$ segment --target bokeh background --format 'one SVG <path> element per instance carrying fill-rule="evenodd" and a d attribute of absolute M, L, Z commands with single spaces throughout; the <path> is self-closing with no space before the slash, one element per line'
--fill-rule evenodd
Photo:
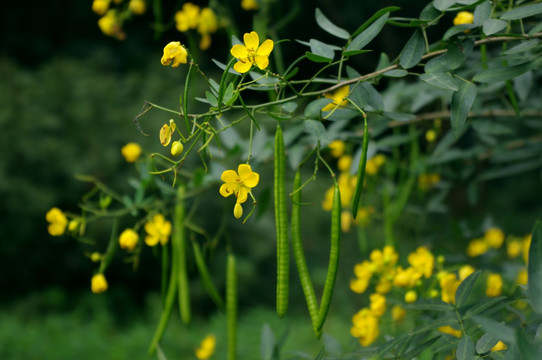
<path fill-rule="evenodd" d="M 146 99 L 175 109 L 184 81 L 184 71 L 159 65 L 163 46 L 171 40 L 185 41 L 185 36 L 172 28 L 157 39 L 152 28 L 153 18 L 149 3 L 147 14 L 125 23 L 126 40 L 120 41 L 103 35 L 97 25 L 98 16 L 91 11 L 91 1 L 6 1 L 0 13 L 0 272 L 0 359 L 127 359 L 143 359 L 160 314 L 160 269 L 156 255 L 149 252 L 136 272 L 117 258 L 109 272 L 110 290 L 100 296 L 90 294 L 89 284 L 94 265 L 86 255 L 89 248 L 68 237 L 50 237 L 46 230 L 45 213 L 53 205 L 75 213 L 81 196 L 91 189 L 89 184 L 77 180 L 74 174 L 91 174 L 115 188 L 123 190 L 134 168 L 120 156 L 120 148 L 129 141 L 139 142 L 148 151 L 160 151 L 156 135 L 158 127 L 169 117 L 153 109 L 140 125 L 152 136 L 144 136 L 132 122 Z M 259 334 L 263 323 L 269 323 L 278 336 L 289 333 L 284 347 L 293 349 L 297 346 L 316 356 L 321 345 L 314 341 L 296 275 L 292 272 L 292 307 L 286 320 L 279 321 L 274 313 L 274 242 L 252 235 L 273 226 L 271 216 L 266 216 L 238 230 L 238 236 L 248 244 L 240 255 L 240 326 L 241 358 L 258 351 Z M 451 210 L 449 217 L 428 218 L 427 229 L 440 225 L 442 239 L 431 239 L 435 243 L 458 242 L 458 219 L 473 223 L 485 221 L 489 217 L 510 233 L 525 234 L 542 212 L 533 194 L 540 194 L 540 172 L 536 170 L 517 177 L 487 182 L 481 190 L 476 204 L 468 203 L 465 189 L 459 185 L 446 200 Z M 314 8 L 318 7 L 339 26 L 352 31 L 381 7 L 393 5 L 404 7 L 397 16 L 418 16 L 426 1 L 397 2 L 389 1 L 370 2 L 321 0 L 315 1 L 298 1 L 296 24 L 280 30 L 279 37 L 308 40 L 315 30 Z M 193 358 L 191 351 L 208 331 L 225 334 L 223 317 L 204 295 L 199 285 L 193 281 L 195 322 L 186 329 L 174 315 L 164 341 L 164 348 L 171 359 Z M 326 331 L 332 334 L 346 347 L 354 341 L 349 337 L 350 317 L 360 306 L 347 286 L 353 263 L 361 260 L 359 252 L 342 250 L 345 255 Z M 382 50 L 394 58 L 400 51 L 411 33 L 387 29 L 375 40 L 374 51 L 353 64 L 360 73 L 373 71 Z M 200 56 L 202 69 L 210 74 L 217 71 L 210 58 L 224 59 L 229 49 L 226 33 L 213 34 L 213 46 Z M 308 243 L 316 278 L 325 276 L 327 241 Z M 220 1 L 230 9 L 240 33 L 251 31 L 252 14 L 242 10 L 238 1 Z M 294 10 L 291 2 L 276 0 L 271 18 L 278 19 Z M 184 1 L 163 1 L 164 14 L 172 16 Z M 105 223 L 94 235 L 107 241 L 110 231 Z M 356 249 L 355 235 L 345 237 L 346 249 Z M 296 58 L 298 53 L 284 51 L 285 63 Z M 380 230 L 373 230 L 373 238 L 378 239 Z M 219 338 L 219 346 L 225 346 L 225 338 Z M 406 233 L 401 242 L 409 243 Z M 205 7 L 208 2 L 194 1 Z M 213 270 L 220 275 L 220 265 Z M 326 33 L 318 38 L 325 41 Z"/>

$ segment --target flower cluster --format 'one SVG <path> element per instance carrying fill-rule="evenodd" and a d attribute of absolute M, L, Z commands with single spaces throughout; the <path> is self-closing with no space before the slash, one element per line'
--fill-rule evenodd
<path fill-rule="evenodd" d="M 186 32 L 195 28 L 201 36 L 200 45 L 199 43 L 200 49 L 205 50 L 209 48 L 211 44 L 211 34 L 216 32 L 218 28 L 218 21 L 216 15 L 212 9 L 208 7 L 202 9 L 193 3 L 188 2 L 183 4 L 182 9 L 176 12 L 174 19 L 175 21 L 177 30 L 181 32 Z"/>
<path fill-rule="evenodd" d="M 104 35 L 110 36 L 123 41 L 127 35 L 122 31 L 122 26 L 123 20 L 133 15 L 142 15 L 146 13 L 146 4 L 145 0 L 131 0 L 126 4 L 122 4 L 123 0 L 93 0 L 92 7 L 93 12 L 101 16 L 98 22 L 98 26 Z M 116 7 L 112 7 L 112 1 Z"/>
<path fill-rule="evenodd" d="M 161 129 L 159 134 L 160 142 L 164 148 L 170 144 L 173 134 L 177 128 L 175 123 L 173 119 L 170 119 L 169 124 L 164 124 Z M 180 139 L 172 143 L 170 152 L 172 156 L 178 156 L 184 151 L 184 146 Z"/>
<path fill-rule="evenodd" d="M 499 249 L 502 245 L 504 241 L 505 236 L 502 230 L 497 228 L 489 228 L 485 233 L 483 237 L 471 240 L 468 245 L 466 252 L 468 256 L 473 257 L 477 257 L 484 254 L 491 249 Z"/>

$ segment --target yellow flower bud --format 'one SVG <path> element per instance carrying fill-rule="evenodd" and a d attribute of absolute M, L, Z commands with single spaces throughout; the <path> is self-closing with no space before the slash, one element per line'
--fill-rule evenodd
<path fill-rule="evenodd" d="M 344 141 L 340 140 L 335 140 L 330 143 L 329 144 L 328 146 L 333 157 L 338 158 L 343 155 L 345 149 L 345 145 Z"/>
<path fill-rule="evenodd" d="M 138 243 L 139 237 L 138 233 L 136 232 L 132 229 L 125 229 L 121 234 L 119 238 L 119 244 L 121 248 L 129 251 L 133 251 Z"/>
<path fill-rule="evenodd" d="M 134 142 L 130 142 L 126 144 L 126 145 L 122 147 L 121 152 L 122 156 L 124 157 L 126 162 L 132 163 L 136 161 L 140 156 L 142 151 L 140 145 Z"/>
<path fill-rule="evenodd" d="M 435 141 L 437 136 L 437 134 L 435 130 L 431 129 L 425 133 L 425 137 L 426 141 L 430 143 Z"/>
<path fill-rule="evenodd" d="M 102 260 L 103 256 L 101 253 L 97 252 L 93 252 L 90 256 L 91 261 L 94 262 L 98 262 Z"/>
<path fill-rule="evenodd" d="M 46 220 L 49 224 L 48 231 L 51 236 L 60 236 L 64 234 L 68 221 L 66 216 L 59 208 L 53 207 L 46 214 Z"/>
<path fill-rule="evenodd" d="M 94 275 L 91 279 L 91 291 L 96 294 L 105 292 L 108 288 L 108 284 L 105 277 L 102 273 L 99 273 Z"/>
<path fill-rule="evenodd" d="M 470 24 L 474 23 L 474 17 L 473 13 L 466 11 L 460 11 L 456 16 L 453 21 L 453 24 L 456 25 L 466 24 Z"/>
<path fill-rule="evenodd" d="M 179 141 L 174 141 L 171 146 L 171 155 L 173 156 L 177 156 L 181 154 L 183 152 L 184 148 L 183 144 Z"/>
<path fill-rule="evenodd" d="M 493 227 L 495 228 L 491 228 L 486 231 L 484 236 L 484 240 L 490 247 L 495 248 L 500 248 L 502 245 L 504 241 L 505 236 L 503 231 L 501 229 L 497 228 Z"/>
<path fill-rule="evenodd" d="M 241 204 L 237 202 L 236 203 L 234 207 L 234 217 L 238 219 L 242 217 L 243 213 L 243 209 Z"/>
<path fill-rule="evenodd" d="M 392 309 L 392 317 L 393 321 L 399 321 L 403 319 L 406 315 L 406 310 L 399 305 L 395 305 Z"/>
<path fill-rule="evenodd" d="M 106 13 L 109 8 L 110 2 L 109 0 L 94 0 L 92 4 L 92 11 L 97 14 L 101 16 L 102 16 Z"/>
<path fill-rule="evenodd" d="M 410 290 L 406 292 L 405 297 L 404 299 L 406 303 L 412 303 L 416 301 L 417 299 L 417 295 L 416 291 L 412 290 Z"/>
<path fill-rule="evenodd" d="M 498 274 L 490 274 L 487 279 L 486 296 L 491 297 L 496 297 L 501 295 L 502 291 L 503 282 L 502 277 Z"/>
<path fill-rule="evenodd" d="M 338 169 L 341 171 L 345 171 L 345 172 L 350 170 L 352 163 L 352 157 L 348 155 L 344 155 L 340 157 L 338 161 Z"/>
<path fill-rule="evenodd" d="M 129 4 L 128 6 L 131 12 L 136 15 L 141 15 L 145 13 L 146 11 L 146 4 L 144 0 L 130 0 Z"/>

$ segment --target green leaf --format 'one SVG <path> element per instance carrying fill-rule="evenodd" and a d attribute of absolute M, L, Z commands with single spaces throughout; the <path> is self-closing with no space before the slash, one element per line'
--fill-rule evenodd
<path fill-rule="evenodd" d="M 321 144 L 325 144 L 329 143 L 329 139 L 325 128 L 321 122 L 316 120 L 305 120 L 304 122 L 304 126 L 307 131 L 311 134 L 316 137 L 316 138 Z"/>
<path fill-rule="evenodd" d="M 532 16 L 542 13 L 542 3 L 538 3 L 515 8 L 506 12 L 501 15 L 501 19 L 506 20 L 516 20 L 521 19 Z"/>
<path fill-rule="evenodd" d="M 488 83 L 503 81 L 512 79 L 530 70 L 535 66 L 535 62 L 529 62 L 518 65 L 503 67 L 494 68 L 482 71 L 478 73 L 474 76 L 473 80 L 477 82 Z"/>
<path fill-rule="evenodd" d="M 384 15 L 389 13 L 395 11 L 399 10 L 402 8 L 395 6 L 390 6 L 381 9 L 374 14 L 357 29 L 352 35 L 352 37 L 355 37 L 367 28 L 377 19 Z"/>
<path fill-rule="evenodd" d="M 333 100 L 328 98 L 321 98 L 312 101 L 306 106 L 304 111 L 304 115 L 306 119 L 320 119 L 322 110 L 326 105 L 333 102 Z"/>
<path fill-rule="evenodd" d="M 433 5 L 437 10 L 444 11 L 449 8 L 453 6 L 458 1 L 454 0 L 434 0 L 433 3 Z"/>
<path fill-rule="evenodd" d="M 349 51 L 353 51 L 360 50 L 376 37 L 380 32 L 385 24 L 389 16 L 389 13 L 385 13 L 373 23 L 366 29 L 354 38 L 347 48 L 344 53 L 345 57 L 349 55 Z"/>
<path fill-rule="evenodd" d="M 226 89 L 223 96 L 223 104 L 227 106 L 231 99 L 232 100 L 234 94 L 233 93 L 233 83 L 229 83 L 229 84 Z"/>
<path fill-rule="evenodd" d="M 465 305 L 467 299 L 470 294 L 475 283 L 481 274 L 481 270 L 477 270 L 466 278 L 461 283 L 457 289 L 455 296 L 455 303 L 458 308 L 460 308 Z"/>
<path fill-rule="evenodd" d="M 447 90 L 457 91 L 459 88 L 456 81 L 450 73 L 438 72 L 433 72 L 431 73 L 425 73 L 420 75 L 420 79 L 433 86 Z"/>
<path fill-rule="evenodd" d="M 262 360 L 271 360 L 276 349 L 276 340 L 273 332 L 269 325 L 265 323 L 262 328 L 260 346 L 260 353 Z"/>
<path fill-rule="evenodd" d="M 329 59 L 327 60 L 330 61 L 334 58 L 334 51 L 333 47 L 320 41 L 315 39 L 311 39 L 309 42 L 311 50 L 312 53 Z"/>
<path fill-rule="evenodd" d="M 420 20 L 429 22 L 434 20 L 440 16 L 441 12 L 434 8 L 432 1 L 423 9 L 422 10 L 420 14 Z"/>
<path fill-rule="evenodd" d="M 340 38 L 345 39 L 349 39 L 350 35 L 347 31 L 337 26 L 330 21 L 322 12 L 319 8 L 315 8 L 315 16 L 317 24 L 324 30 L 333 35 Z"/>
<path fill-rule="evenodd" d="M 211 92 L 207 91 L 206 90 L 205 95 L 207 100 L 211 106 L 216 107 L 218 106 L 218 101 L 217 99 Z"/>
<path fill-rule="evenodd" d="M 490 18 L 491 14 L 491 4 L 489 0 L 487 0 L 475 7 L 474 16 L 474 24 L 478 26 L 481 26 L 484 22 L 485 21 Z"/>
<path fill-rule="evenodd" d="M 460 340 L 457 346 L 456 353 L 456 359 L 459 360 L 469 360 L 474 358 L 474 344 L 472 340 L 468 335 L 464 335 Z"/>
<path fill-rule="evenodd" d="M 451 108 L 451 126 L 453 131 L 456 138 L 458 138 L 461 132 L 464 125 L 469 112 L 477 94 L 477 90 L 476 86 L 472 83 L 468 82 L 462 82 L 460 85 L 458 90 L 452 95 Z"/>
<path fill-rule="evenodd" d="M 482 29 L 484 33 L 484 34 L 488 36 L 496 33 L 506 28 L 507 24 L 507 22 L 502 20 L 494 19 L 488 19 L 483 22 L 483 24 Z"/>
<path fill-rule="evenodd" d="M 482 327 L 485 331 L 491 334 L 500 340 L 508 344 L 515 344 L 515 330 L 507 325 L 500 323 L 492 319 L 484 317 L 477 315 L 473 315 L 472 320 Z"/>
<path fill-rule="evenodd" d="M 479 314 L 489 309 L 495 310 L 496 308 L 497 310 L 507 305 L 502 302 L 506 297 L 502 296 L 483 301 L 475 305 L 468 310 L 467 311 L 465 315 L 465 319 L 473 315 Z"/>
<path fill-rule="evenodd" d="M 490 351 L 495 345 L 499 340 L 489 333 L 485 333 L 485 334 L 481 336 L 478 340 L 476 344 L 476 352 L 480 354 Z"/>
<path fill-rule="evenodd" d="M 450 304 L 437 299 L 438 300 L 426 300 L 420 299 L 418 302 L 411 304 L 406 305 L 405 308 L 410 309 L 420 310 L 437 311 L 452 311 L 454 307 Z"/>
<path fill-rule="evenodd" d="M 451 70 L 457 69 L 462 65 L 465 60 L 467 55 L 470 53 L 474 46 L 474 42 L 470 40 L 465 40 L 467 41 L 459 42 L 460 41 L 450 43 L 448 47 L 448 51 L 445 55 L 446 66 Z"/>
<path fill-rule="evenodd" d="M 297 108 L 298 104 L 296 102 L 290 101 L 292 102 L 289 102 L 281 104 L 281 108 L 288 113 L 293 113 Z"/>
<path fill-rule="evenodd" d="M 394 121 L 408 121 L 412 120 L 416 117 L 414 114 L 408 113 L 390 112 L 386 112 L 386 111 L 382 113 L 383 116 Z"/>
<path fill-rule="evenodd" d="M 502 55 L 510 55 L 528 51 L 538 46 L 540 42 L 538 39 L 534 39 L 526 41 L 525 41 L 513 47 L 502 53 Z"/>
<path fill-rule="evenodd" d="M 400 66 L 404 68 L 404 69 L 408 69 L 418 64 L 420 61 L 425 51 L 425 44 L 423 35 L 421 30 L 416 30 L 406 44 L 401 53 L 399 61 Z"/>
<path fill-rule="evenodd" d="M 321 63 L 329 63 L 332 59 L 319 55 L 306 51 L 305 54 L 308 59 L 314 62 Z"/>
<path fill-rule="evenodd" d="M 341 355 L 343 351 L 341 346 L 339 342 L 329 334 L 325 333 L 323 336 L 323 340 L 325 348 L 327 353 L 333 356 L 337 356 Z"/>
<path fill-rule="evenodd" d="M 358 107 L 363 108 L 367 105 L 371 106 L 374 110 L 378 111 L 382 111 L 383 107 L 383 101 L 381 96 L 371 84 L 366 82 L 363 82 L 356 85 L 352 91 L 349 97 Z"/>
<path fill-rule="evenodd" d="M 468 30 L 470 30 L 476 27 L 476 25 L 474 24 L 460 24 L 462 25 L 457 25 L 450 28 L 446 31 L 443 37 L 443 40 L 447 40 L 452 37 L 458 34 L 463 33 Z"/>
<path fill-rule="evenodd" d="M 387 71 L 387 72 L 382 74 L 382 76 L 387 77 L 395 78 L 399 78 L 404 77 L 408 75 L 408 71 L 407 71 L 403 69 L 392 69 L 394 70 Z"/>
<path fill-rule="evenodd" d="M 529 250 L 528 275 L 528 297 L 534 310 L 539 314 L 542 314 L 542 282 L 540 281 L 542 278 L 542 223 L 539 219 L 535 225 L 532 232 L 532 238 Z"/>
<path fill-rule="evenodd" d="M 534 159 L 536 160 L 527 161 L 519 163 L 515 163 L 508 166 L 495 168 L 488 170 L 481 174 L 478 178 L 479 181 L 501 178 L 510 176 L 529 171 L 538 168 L 542 165 L 542 161 L 538 159 Z"/>

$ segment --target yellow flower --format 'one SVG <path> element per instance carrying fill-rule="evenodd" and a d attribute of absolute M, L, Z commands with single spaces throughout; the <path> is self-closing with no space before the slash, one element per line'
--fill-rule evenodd
<path fill-rule="evenodd" d="M 352 163 L 352 157 L 348 155 L 344 155 L 340 157 L 337 164 L 340 171 L 344 171 L 346 172 L 350 170 Z"/>
<path fill-rule="evenodd" d="M 488 250 L 488 244 L 482 239 L 474 239 L 469 242 L 466 252 L 469 257 L 476 257 L 485 254 Z"/>
<path fill-rule="evenodd" d="M 91 281 L 91 291 L 96 294 L 105 292 L 108 288 L 108 284 L 105 277 L 102 273 L 99 273 L 92 276 Z"/>
<path fill-rule="evenodd" d="M 527 285 L 528 277 L 528 273 L 526 268 L 522 268 L 518 274 L 516 280 L 519 285 Z"/>
<path fill-rule="evenodd" d="M 128 6 L 131 12 L 136 15 L 141 15 L 145 13 L 146 11 L 146 4 L 144 0 L 130 0 L 129 4 Z"/>
<path fill-rule="evenodd" d="M 213 10 L 209 7 L 202 9 L 199 19 L 197 27 L 198 32 L 203 35 L 212 33 L 216 32 L 218 27 L 217 18 Z"/>
<path fill-rule="evenodd" d="M 134 250 L 138 242 L 139 238 L 139 236 L 137 232 L 136 232 L 132 229 L 125 229 L 121 234 L 119 238 L 119 244 L 121 248 L 130 251 Z"/>
<path fill-rule="evenodd" d="M 206 34 L 202 36 L 200 40 L 199 46 L 201 50 L 206 50 L 210 47 L 211 43 L 211 36 L 207 34 Z"/>
<path fill-rule="evenodd" d="M 384 277 L 381 277 L 375 287 L 375 291 L 381 294 L 386 294 L 390 292 L 392 288 L 392 283 L 390 280 L 383 276 Z"/>
<path fill-rule="evenodd" d="M 368 226 L 371 219 L 370 216 L 374 211 L 374 209 L 371 205 L 366 207 L 360 207 L 358 210 L 357 216 L 355 220 L 355 223 L 360 225 L 362 227 L 366 227 Z"/>
<path fill-rule="evenodd" d="M 381 294 L 377 293 L 375 293 L 370 295 L 370 308 L 373 315 L 377 317 L 380 317 L 385 313 L 386 309 L 386 297 Z"/>
<path fill-rule="evenodd" d="M 92 4 L 92 11 L 97 14 L 101 16 L 102 16 L 106 13 L 109 8 L 110 2 L 110 0 L 94 0 Z"/>
<path fill-rule="evenodd" d="M 359 278 L 371 278 L 373 274 L 373 267 L 372 265 L 369 261 L 365 260 L 361 263 L 359 263 L 354 266 L 354 271 L 355 275 Z"/>
<path fill-rule="evenodd" d="M 397 271 L 393 280 L 394 285 L 400 287 L 410 287 L 414 286 L 419 279 L 423 276 L 423 273 L 419 271 L 412 267 L 409 267 L 403 270 L 401 266 L 397 267 Z"/>
<path fill-rule="evenodd" d="M 434 264 L 434 257 L 432 253 L 425 247 L 421 246 L 422 247 L 418 247 L 416 251 L 409 254 L 407 259 L 410 265 L 415 269 L 423 274 L 428 279 L 431 275 L 433 270 Z"/>
<path fill-rule="evenodd" d="M 464 280 L 473 273 L 475 272 L 475 268 L 468 264 L 463 266 L 459 269 L 459 277 L 460 281 L 462 281 Z"/>
<path fill-rule="evenodd" d="M 121 153 L 123 157 L 124 157 L 126 162 L 132 163 L 136 161 L 140 156 L 142 151 L 140 145 L 134 142 L 130 142 L 121 148 Z"/>
<path fill-rule="evenodd" d="M 491 228 L 486 231 L 484 236 L 484 240 L 490 247 L 495 248 L 500 248 L 502 245 L 504 241 L 505 236 L 502 230 L 498 228 Z"/>
<path fill-rule="evenodd" d="M 237 201 L 234 207 L 234 217 L 238 219 L 242 217 L 243 211 L 242 205 L 238 202 Z"/>
<path fill-rule="evenodd" d="M 192 3 L 188 2 L 183 5 L 182 10 L 178 11 L 175 15 L 175 19 L 177 31 L 184 32 L 190 29 L 195 29 L 199 21 L 200 11 L 200 7 Z"/>
<path fill-rule="evenodd" d="M 46 214 L 46 220 L 49 224 L 48 227 L 48 231 L 51 236 L 60 236 L 64 234 L 68 221 L 66 216 L 58 207 L 52 207 Z"/>
<path fill-rule="evenodd" d="M 338 158 L 342 156 L 344 152 L 345 148 L 345 144 L 344 141 L 340 140 L 335 140 L 328 144 L 332 157 Z"/>
<path fill-rule="evenodd" d="M 172 143 L 171 150 L 171 155 L 173 156 L 177 156 L 181 154 L 183 152 L 184 148 L 183 144 L 179 141 L 175 141 Z"/>
<path fill-rule="evenodd" d="M 457 330 L 448 325 L 444 326 L 437 329 L 441 332 L 447 334 L 449 334 L 457 338 L 461 338 L 462 336 L 462 332 L 459 330 Z"/>
<path fill-rule="evenodd" d="M 352 222 L 353 224 L 353 220 L 352 213 L 349 211 L 342 211 L 341 214 L 341 227 L 342 231 L 346 233 L 349 232 Z"/>
<path fill-rule="evenodd" d="M 210 358 L 213 354 L 215 350 L 216 344 L 216 339 L 214 335 L 207 335 L 201 342 L 199 347 L 195 351 L 196 358 L 200 360 L 206 360 Z"/>
<path fill-rule="evenodd" d="M 162 214 L 157 214 L 153 216 L 152 220 L 146 223 L 144 227 L 147 234 L 145 239 L 145 243 L 149 246 L 155 246 L 159 242 L 164 246 L 168 241 L 169 236 L 171 233 L 172 227 L 170 222 L 166 220 Z"/>
<path fill-rule="evenodd" d="M 185 48 L 178 42 L 172 41 L 165 46 L 163 51 L 163 55 L 161 59 L 162 65 L 169 65 L 173 61 L 172 67 L 177 67 L 181 64 L 187 63 L 187 56 L 188 54 Z"/>
<path fill-rule="evenodd" d="M 474 21 L 474 16 L 471 12 L 465 11 L 460 11 L 456 16 L 453 21 L 454 26 L 455 25 L 468 24 L 472 24 Z"/>
<path fill-rule="evenodd" d="M 237 203 L 242 204 L 247 200 L 248 193 L 250 193 L 252 188 L 258 185 L 259 181 L 259 174 L 252 171 L 250 165 L 246 164 L 240 164 L 238 167 L 238 172 L 231 170 L 224 171 L 221 176 L 221 180 L 224 181 L 219 191 L 222 196 L 227 197 L 234 194 L 237 199 Z"/>
<path fill-rule="evenodd" d="M 333 101 L 322 108 L 322 111 L 330 111 L 337 107 L 343 107 L 347 105 L 349 101 L 345 99 L 349 96 L 349 85 L 347 85 L 339 88 L 335 91 L 332 93 L 325 94 L 325 98 L 332 99 Z"/>
<path fill-rule="evenodd" d="M 98 25 L 103 34 L 110 36 L 114 36 L 119 35 L 120 31 L 120 25 L 117 18 L 115 10 L 109 10 L 105 15 L 98 20 Z"/>
<path fill-rule="evenodd" d="M 374 316 L 368 308 L 364 308 L 357 313 L 352 317 L 353 326 L 350 331 L 352 336 L 358 338 L 361 345 L 365 347 L 371 345 L 375 341 L 376 341 L 379 335 L 379 331 L 378 318 Z"/>
<path fill-rule="evenodd" d="M 460 285 L 461 281 L 457 279 L 456 274 L 452 273 L 442 273 L 438 275 L 441 289 L 441 300 L 447 303 L 455 303 L 455 294 L 459 285 Z"/>
<path fill-rule="evenodd" d="M 412 303 L 416 301 L 417 299 L 417 294 L 415 290 L 410 290 L 406 292 L 404 299 L 406 303 Z"/>
<path fill-rule="evenodd" d="M 522 245 L 521 241 L 517 239 L 512 239 L 507 245 L 507 254 L 509 258 L 515 258 L 519 256 L 522 251 Z"/>
<path fill-rule="evenodd" d="M 496 274 L 491 274 L 488 276 L 487 283 L 486 291 L 485 292 L 487 297 L 496 297 L 500 295 L 501 295 L 502 291 L 503 281 L 501 276 L 502 275 L 494 273 Z"/>
<path fill-rule="evenodd" d="M 366 164 L 366 168 L 365 170 L 367 175 L 376 175 L 378 172 L 380 167 L 384 164 L 385 160 L 385 156 L 381 154 L 379 154 L 367 160 Z"/>
<path fill-rule="evenodd" d="M 258 2 L 255 0 L 241 0 L 241 5 L 242 9 L 247 11 L 252 10 L 258 10 L 259 6 Z"/>
<path fill-rule="evenodd" d="M 507 349 L 507 345 L 501 341 L 498 341 L 496 345 L 490 350 L 491 352 L 504 350 Z"/>
<path fill-rule="evenodd" d="M 274 44 L 272 40 L 269 39 L 265 40 L 260 46 L 258 34 L 254 31 L 244 34 L 244 44 L 246 45 L 237 44 L 233 46 L 230 52 L 239 61 L 234 66 L 235 70 L 240 73 L 245 73 L 249 71 L 253 64 L 257 65 L 259 69 L 263 70 L 268 67 L 269 62 L 268 57 L 273 49 Z"/>
<path fill-rule="evenodd" d="M 392 317 L 393 321 L 399 321 L 403 319 L 406 315 L 406 310 L 402 307 L 399 305 L 395 305 L 392 309 Z"/>
<path fill-rule="evenodd" d="M 369 285 L 369 282 L 370 278 L 358 278 L 354 279 L 350 279 L 350 289 L 354 292 L 360 294 L 364 293 Z"/>

